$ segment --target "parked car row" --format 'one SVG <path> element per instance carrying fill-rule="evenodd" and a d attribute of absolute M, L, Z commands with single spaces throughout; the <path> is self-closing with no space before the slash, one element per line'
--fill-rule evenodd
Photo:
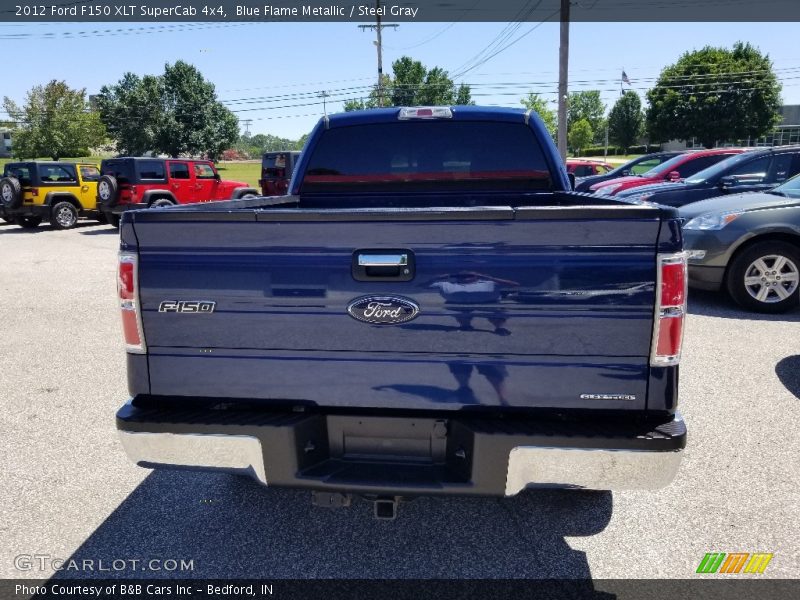
<path fill-rule="evenodd" d="M 43 221 L 48 221 L 56 229 L 69 229 L 75 226 L 80 215 L 118 226 L 121 214 L 128 210 L 259 196 L 259 191 L 244 182 L 222 180 L 212 162 L 206 160 L 121 157 L 103 160 L 100 165 L 88 163 L 35 161 L 6 163 L 0 183 L 0 217 L 24 228 L 35 228 Z"/>
<path fill-rule="evenodd" d="M 800 297 L 800 146 L 757 149 L 729 148 L 685 152 L 670 156 L 662 153 L 640 157 L 618 168 L 619 177 L 609 178 L 610 174 L 576 181 L 576 190 L 628 200 L 634 203 L 655 203 L 679 208 L 683 221 L 683 235 L 689 263 L 689 287 L 726 292 L 745 309 L 769 313 L 781 312 L 797 307 Z M 636 174 L 633 169 L 650 161 L 658 161 L 649 171 Z"/>

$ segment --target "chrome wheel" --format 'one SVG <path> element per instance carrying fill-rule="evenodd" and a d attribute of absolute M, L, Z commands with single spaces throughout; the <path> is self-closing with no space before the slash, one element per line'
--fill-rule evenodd
<path fill-rule="evenodd" d="M 2 198 L 4 204 L 10 204 L 13 198 L 13 191 L 11 185 L 5 184 L 0 191 Z"/>
<path fill-rule="evenodd" d="M 771 304 L 783 301 L 790 297 L 797 289 L 800 284 L 800 274 L 797 266 L 791 259 L 781 255 L 767 255 L 759 258 L 751 263 L 746 270 L 744 276 L 744 282 L 745 288 L 751 297 L 760 302 Z"/>
<path fill-rule="evenodd" d="M 68 206 L 60 206 L 55 215 L 55 219 L 59 226 L 65 229 L 71 228 L 74 224 L 76 220 L 74 211 Z"/>

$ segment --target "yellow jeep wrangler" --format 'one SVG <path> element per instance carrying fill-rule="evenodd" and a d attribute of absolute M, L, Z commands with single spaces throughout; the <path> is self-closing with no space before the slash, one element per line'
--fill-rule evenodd
<path fill-rule="evenodd" d="M 99 165 L 90 163 L 30 161 L 9 163 L 5 165 L 0 183 L 0 215 L 7 221 L 12 221 L 24 228 L 35 228 L 45 219 L 56 229 L 69 229 L 75 226 L 80 216 L 93 217 L 103 222 L 103 216 L 97 206 L 97 182 L 100 177 Z"/>

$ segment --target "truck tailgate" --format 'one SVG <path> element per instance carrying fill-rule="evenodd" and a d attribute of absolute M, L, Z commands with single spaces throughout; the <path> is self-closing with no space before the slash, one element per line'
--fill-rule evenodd
<path fill-rule="evenodd" d="M 151 394 L 307 403 L 328 406 L 443 410 L 493 406 L 643 410 L 646 406 L 660 220 L 657 210 L 635 207 L 555 209 L 495 207 L 463 209 L 305 210 L 246 210 L 217 214 L 211 212 L 147 211 L 134 214 L 133 225 L 138 250 L 143 330 L 147 346 Z M 356 318 L 347 310 L 358 298 L 368 300 L 352 310 L 363 317 L 372 298 L 397 316 L 410 307 L 419 307 L 414 319 L 379 325 Z M 180 301 L 215 303 L 213 312 L 176 312 L 170 308 Z M 374 266 L 403 256 L 407 259 L 401 267 Z M 364 257 L 373 267 L 359 267 L 359 257 Z"/>

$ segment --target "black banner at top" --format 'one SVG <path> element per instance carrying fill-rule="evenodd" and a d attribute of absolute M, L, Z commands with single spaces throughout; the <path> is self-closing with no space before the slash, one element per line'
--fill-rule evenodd
<path fill-rule="evenodd" d="M 528 22 L 560 21 L 563 0 L 199 0 L 0 0 L 0 22 L 84 22 L 88 23 L 121 22 L 139 23 L 198 22 L 373 22 L 379 17 L 385 22 Z M 569 21 L 580 22 L 777 22 L 800 21 L 800 0 L 569 0 Z"/>

